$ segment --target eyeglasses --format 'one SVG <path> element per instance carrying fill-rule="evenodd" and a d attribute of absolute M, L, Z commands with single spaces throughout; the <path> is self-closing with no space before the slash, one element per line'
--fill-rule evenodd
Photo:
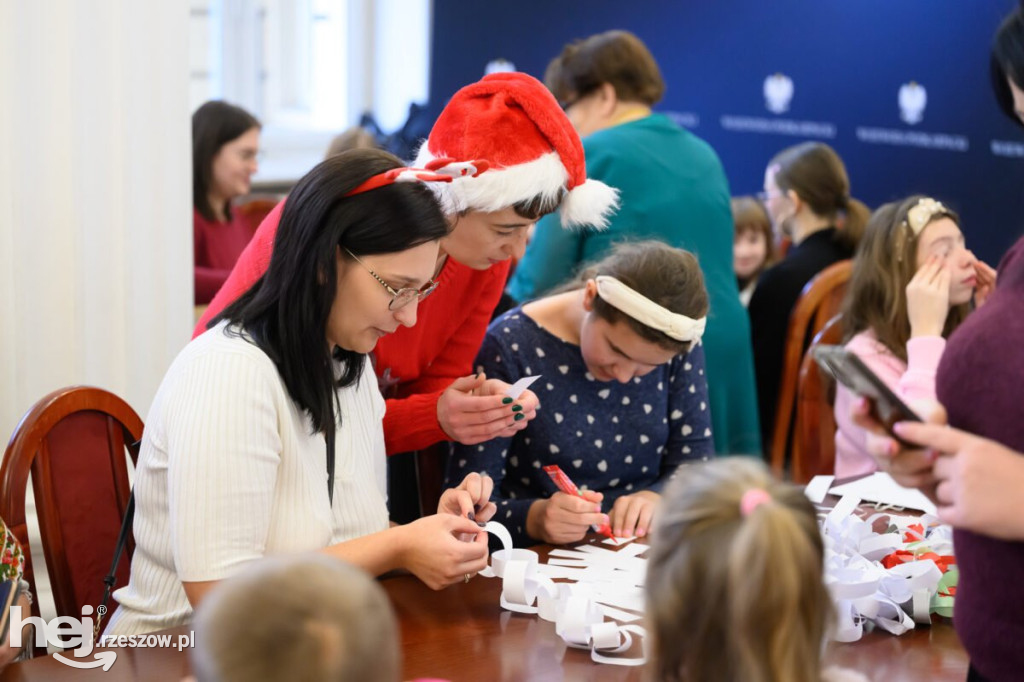
<path fill-rule="evenodd" d="M 391 295 L 392 299 L 388 306 L 389 310 L 396 311 L 417 300 L 421 301 L 431 294 L 437 288 L 438 282 L 432 279 L 418 289 L 406 287 L 397 290 L 392 287 L 347 248 L 345 248 L 346 253 L 366 269 Z"/>
<path fill-rule="evenodd" d="M 778 197 L 783 196 L 782 192 L 774 192 L 770 193 L 768 192 L 762 191 L 755 194 L 758 201 L 759 201 L 763 204 L 765 204 L 771 199 Z"/>

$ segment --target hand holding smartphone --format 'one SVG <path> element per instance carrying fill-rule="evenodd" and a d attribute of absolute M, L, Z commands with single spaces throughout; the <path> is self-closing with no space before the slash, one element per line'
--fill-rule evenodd
<path fill-rule="evenodd" d="M 899 421 L 922 421 L 920 417 L 897 396 L 862 360 L 842 346 L 822 345 L 814 348 L 811 353 L 819 366 L 850 390 L 870 401 L 873 415 L 892 437 L 904 445 L 910 447 L 918 447 L 900 439 L 893 431 L 892 427 Z"/>

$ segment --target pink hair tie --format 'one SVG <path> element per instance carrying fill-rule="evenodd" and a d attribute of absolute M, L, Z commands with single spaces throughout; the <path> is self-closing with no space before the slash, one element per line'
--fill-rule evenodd
<path fill-rule="evenodd" d="M 772 499 L 770 495 L 766 490 L 759 488 L 750 488 L 743 495 L 740 502 L 740 509 L 743 516 L 748 517 L 754 509 L 763 504 L 768 502 Z"/>

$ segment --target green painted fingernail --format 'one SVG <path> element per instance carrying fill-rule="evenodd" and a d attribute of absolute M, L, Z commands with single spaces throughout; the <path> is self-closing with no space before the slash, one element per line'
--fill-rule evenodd
<path fill-rule="evenodd" d="M 514 412 L 518 412 L 522 411 L 522 406 L 518 404 L 512 406 L 512 411 Z"/>
<path fill-rule="evenodd" d="M 502 401 L 503 404 L 509 404 L 513 402 L 513 399 L 510 397 L 504 397 Z"/>
<path fill-rule="evenodd" d="M 520 413 L 516 413 L 514 417 L 515 421 L 518 421 L 523 419 L 524 417 L 524 415 Z"/>

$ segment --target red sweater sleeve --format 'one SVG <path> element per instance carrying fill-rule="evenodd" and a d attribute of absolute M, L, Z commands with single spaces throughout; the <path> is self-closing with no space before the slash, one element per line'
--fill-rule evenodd
<path fill-rule="evenodd" d="M 262 222 L 223 284 L 200 319 L 193 331 L 193 338 L 205 332 L 209 321 L 249 289 L 266 271 L 270 261 L 274 240 L 284 204 L 283 199 L 266 217 Z"/>
<path fill-rule="evenodd" d="M 449 338 L 440 354 L 429 362 L 419 378 L 402 386 L 402 393 L 409 397 L 387 400 L 384 422 L 385 441 L 387 453 L 392 454 L 422 449 L 438 442 L 450 440 L 437 420 L 437 402 L 440 395 L 455 379 L 473 373 L 473 362 L 481 345 L 492 315 L 504 289 L 510 265 L 509 261 L 451 284 L 461 290 L 453 292 L 456 305 L 473 305 L 472 311 L 453 332 L 445 328 L 446 316 L 436 315 L 420 320 L 416 326 L 423 325 L 421 337 L 433 334 L 445 334 Z"/>

